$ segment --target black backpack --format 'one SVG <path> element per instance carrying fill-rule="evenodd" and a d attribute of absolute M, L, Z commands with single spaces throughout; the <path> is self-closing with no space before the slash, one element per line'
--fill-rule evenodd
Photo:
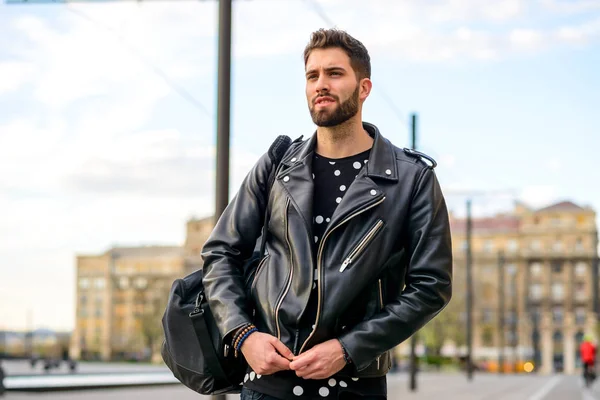
<path fill-rule="evenodd" d="M 230 393 L 240 393 L 243 379 L 247 369 L 247 364 L 243 357 L 235 358 L 233 348 L 226 355 L 220 333 L 209 307 L 204 291 L 203 282 L 203 271 L 200 269 L 185 277 L 175 280 L 172 286 L 162 321 L 165 338 L 161 348 L 161 356 L 168 367 L 179 381 L 189 388 L 203 395 L 214 395 Z M 292 143 L 289 137 L 281 135 L 272 144 L 268 153 L 273 163 L 269 177 L 267 193 L 271 190 L 280 161 Z M 269 215 L 265 215 L 262 233 L 257 242 L 260 246 L 244 264 L 245 282 L 251 282 L 257 265 L 265 252 L 266 230 Z"/>

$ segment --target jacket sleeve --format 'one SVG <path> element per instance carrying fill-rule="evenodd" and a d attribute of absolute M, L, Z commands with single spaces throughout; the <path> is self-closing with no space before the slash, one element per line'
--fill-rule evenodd
<path fill-rule="evenodd" d="M 245 283 L 242 266 L 255 250 L 257 240 L 261 233 L 267 201 L 267 189 L 269 173 L 273 165 L 268 155 L 264 154 L 259 160 L 245 178 L 234 198 L 228 205 L 218 220 L 212 232 L 202 248 L 203 270 L 203 283 L 208 303 L 217 325 L 223 338 L 245 323 L 251 322 L 248 305 L 250 301 L 245 292 Z"/>
<path fill-rule="evenodd" d="M 426 324 L 444 308 L 451 299 L 452 263 L 452 249 L 448 213 L 442 192 L 433 170 L 429 168 L 424 168 L 416 182 L 411 204 L 407 216 L 406 242 L 407 258 L 406 286 L 395 299 L 388 299 L 384 309 L 373 317 L 360 323 L 350 330 L 341 335 L 339 339 L 349 355 L 358 371 L 365 369 L 374 359 L 404 341 Z M 389 268 L 401 268 L 400 264 Z"/>

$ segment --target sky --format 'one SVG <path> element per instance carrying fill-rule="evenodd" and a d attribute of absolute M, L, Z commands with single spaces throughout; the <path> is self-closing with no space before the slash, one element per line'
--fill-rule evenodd
<path fill-rule="evenodd" d="M 75 257 L 79 254 L 100 254 L 114 246 L 181 245 L 185 237 L 185 224 L 188 218 L 210 216 L 214 209 L 217 78 L 217 1 L 183 1 L 113 2 L 11 5 L 0 2 L 0 295 L 0 329 L 48 328 L 67 331 L 74 327 Z M 363 119 L 374 124 L 399 147 L 410 147 L 409 114 L 418 114 L 418 149 L 438 160 L 436 171 L 452 212 L 464 215 L 465 192 L 477 191 L 473 213 L 482 216 L 510 209 L 516 199 L 536 208 L 567 199 L 600 211 L 600 191 L 595 157 L 600 144 L 600 0 L 370 0 L 236 0 L 233 5 L 231 144 L 231 197 L 248 170 L 279 134 L 309 137 L 315 132 L 305 100 L 302 52 L 313 30 L 333 26 L 346 30 L 365 44 L 371 54 L 373 89 L 364 106 Z M 28 309 L 32 314 L 32 325 L 27 324 Z"/>

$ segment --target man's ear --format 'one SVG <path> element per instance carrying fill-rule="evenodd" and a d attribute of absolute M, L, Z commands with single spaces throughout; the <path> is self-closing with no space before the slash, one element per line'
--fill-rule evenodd
<path fill-rule="evenodd" d="M 372 89 L 372 81 L 368 78 L 364 78 L 360 80 L 359 85 L 360 86 L 359 93 L 359 98 L 361 101 L 365 101 L 368 96 L 369 96 Z"/>

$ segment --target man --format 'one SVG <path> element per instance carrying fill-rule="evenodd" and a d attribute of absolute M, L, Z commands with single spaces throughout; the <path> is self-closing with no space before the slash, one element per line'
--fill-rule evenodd
<path fill-rule="evenodd" d="M 267 155 L 263 156 L 248 174 L 236 196 L 221 216 L 203 249 L 205 288 L 210 307 L 224 339 L 250 365 L 241 395 L 242 400 L 332 398 L 386 398 L 386 375 L 391 367 L 391 349 L 408 338 L 438 313 L 450 301 L 452 256 L 447 208 L 431 163 L 423 161 L 420 153 L 396 148 L 371 124 L 362 122 L 362 108 L 372 89 L 370 57 L 363 44 L 342 30 L 321 30 L 313 33 L 304 53 L 307 103 L 317 132 L 308 140 L 294 142 L 282 160 L 269 194 L 266 188 L 272 163 Z M 252 255 L 266 211 L 269 217 L 266 251 L 247 291 L 241 271 L 242 262 Z"/>
<path fill-rule="evenodd" d="M 596 351 L 596 347 L 592 341 L 592 337 L 589 335 L 585 335 L 583 340 L 580 346 L 580 354 L 583 365 L 583 376 L 585 383 L 589 385 L 595 378 L 595 367 Z"/>

